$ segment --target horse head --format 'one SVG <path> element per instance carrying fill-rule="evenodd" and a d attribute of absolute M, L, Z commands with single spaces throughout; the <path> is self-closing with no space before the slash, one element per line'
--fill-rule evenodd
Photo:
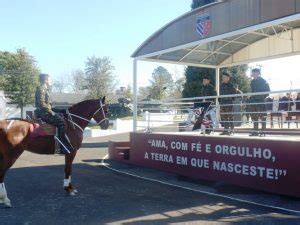
<path fill-rule="evenodd" d="M 94 113 L 93 118 L 97 123 L 100 127 L 102 129 L 107 129 L 109 125 L 109 121 L 106 115 L 108 112 L 108 106 L 105 102 L 105 95 L 104 97 L 99 99 L 99 106 L 98 110 Z"/>

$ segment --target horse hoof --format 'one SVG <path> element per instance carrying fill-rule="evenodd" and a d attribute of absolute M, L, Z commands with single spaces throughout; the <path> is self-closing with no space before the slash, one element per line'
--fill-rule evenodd
<path fill-rule="evenodd" d="M 68 194 L 71 196 L 76 196 L 76 192 L 73 191 Z"/>
<path fill-rule="evenodd" d="M 5 208 L 11 208 L 12 206 L 11 202 L 10 201 L 8 202 L 4 202 Z"/>

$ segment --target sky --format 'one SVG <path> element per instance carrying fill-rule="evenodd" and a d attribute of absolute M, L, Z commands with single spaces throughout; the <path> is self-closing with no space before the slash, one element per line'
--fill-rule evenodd
<path fill-rule="evenodd" d="M 65 76 L 75 69 L 84 69 L 87 57 L 95 56 L 100 57 L 106 56 L 110 57 L 115 68 L 115 74 L 119 79 L 119 85 L 125 86 L 132 81 L 132 59 L 130 56 L 147 38 L 167 23 L 184 13 L 190 10 L 190 6 L 191 0 L 150 0 L 146 1 L 136 0 L 128 0 L 124 1 L 116 0 L 50 0 L 0 0 L 1 5 L 0 10 L 1 17 L 0 24 L 1 29 L 0 42 L 0 50 L 14 51 L 18 48 L 25 48 L 31 55 L 35 57 L 38 66 L 43 73 L 49 73 L 53 79 L 58 79 Z M 149 64 L 139 68 L 139 72 L 146 73 L 151 75 L 155 65 Z M 142 85 L 147 82 L 147 79 L 140 79 L 138 82 Z M 168 66 L 172 70 L 173 66 Z"/>
<path fill-rule="evenodd" d="M 169 22 L 190 10 L 191 0 L 150 0 L 146 1 L 136 0 L 128 0 L 124 1 L 118 0 L 29 0 L 0 0 L 1 5 L 0 10 L 1 16 L 0 25 L 1 29 L 0 46 L 0 51 L 14 51 L 18 48 L 24 48 L 37 60 L 37 65 L 43 73 L 49 73 L 53 79 L 63 79 L 74 70 L 83 69 L 87 58 L 93 56 L 100 57 L 109 56 L 115 68 L 115 74 L 119 81 L 118 86 L 126 86 L 132 83 L 132 59 L 130 55 L 151 35 Z M 300 87 L 299 68 L 300 56 L 283 59 L 257 63 L 251 66 L 261 65 L 264 77 L 270 82 L 272 90 L 289 89 L 293 79 L 293 88 Z M 138 62 L 138 85 L 143 86 L 147 85 L 153 71 L 160 64 L 145 62 Z M 176 78 L 183 74 L 184 67 L 172 65 L 163 64 L 171 73 L 176 74 Z"/>

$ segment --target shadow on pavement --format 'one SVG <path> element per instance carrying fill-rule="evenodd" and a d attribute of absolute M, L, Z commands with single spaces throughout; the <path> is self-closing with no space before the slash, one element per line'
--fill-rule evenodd
<path fill-rule="evenodd" d="M 1 225 L 8 224 L 41 224 L 45 225 L 56 224 L 103 224 L 107 223 L 122 224 L 160 224 L 194 222 L 198 224 L 208 224 L 212 223 L 233 224 L 237 222 L 241 224 L 297 224 L 300 220 L 299 216 L 283 214 L 279 211 L 275 214 L 269 209 L 236 202 L 164 185 L 134 178 L 115 173 L 101 166 L 93 166 L 82 163 L 73 165 L 72 183 L 78 188 L 79 194 L 74 197 L 66 196 L 62 189 L 63 165 L 55 166 L 28 167 L 10 169 L 5 180 L 8 193 L 13 205 L 12 209 L 0 208 Z"/>

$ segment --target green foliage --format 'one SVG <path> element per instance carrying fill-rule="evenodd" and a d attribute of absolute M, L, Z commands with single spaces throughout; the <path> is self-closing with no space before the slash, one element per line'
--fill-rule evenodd
<path fill-rule="evenodd" d="M 4 90 L 6 94 L 11 100 L 12 102 L 17 104 L 17 106 L 21 108 L 21 112 L 23 115 L 23 107 L 28 104 L 32 104 L 34 101 L 34 95 L 36 88 L 38 84 L 38 77 L 39 71 L 35 64 L 34 58 L 27 53 L 25 49 L 17 49 L 16 53 L 4 52 L 0 52 L 0 89 Z"/>
<path fill-rule="evenodd" d="M 150 91 L 150 87 L 148 86 L 146 87 L 139 87 L 138 92 L 138 99 L 141 100 L 146 100 L 144 99 L 150 100 L 151 98 Z"/>
<path fill-rule="evenodd" d="M 149 93 L 151 93 L 151 98 L 154 99 L 160 100 L 166 97 L 171 93 L 173 86 L 173 81 L 172 76 L 168 71 L 167 69 L 161 66 L 160 66 L 155 69 L 154 70 L 152 74 L 152 78 L 150 81 L 151 85 L 149 87 Z"/>
<path fill-rule="evenodd" d="M 132 100 L 133 98 L 132 91 L 131 93 L 131 88 L 130 84 L 128 84 L 126 90 L 125 89 L 125 93 L 124 97 L 129 99 Z"/>
<path fill-rule="evenodd" d="M 172 98 L 180 98 L 182 97 L 182 93 L 184 88 L 185 81 L 185 77 L 180 77 L 182 78 L 178 78 L 174 83 L 174 86 L 171 94 Z"/>
<path fill-rule="evenodd" d="M 215 1 L 216 0 L 193 0 L 191 6 L 192 9 L 195 9 L 204 5 L 209 4 Z"/>
<path fill-rule="evenodd" d="M 220 72 L 221 75 L 223 71 L 224 71 L 228 72 L 231 76 L 231 82 L 237 86 L 238 86 L 239 90 L 240 90 L 244 93 L 246 93 L 250 92 L 251 88 L 250 87 L 250 78 L 246 76 L 246 72 L 248 68 L 248 66 L 246 65 L 239 65 L 241 66 L 236 66 L 227 68 L 223 68 Z"/>
<path fill-rule="evenodd" d="M 80 70 L 76 70 L 71 73 L 72 81 L 72 86 L 71 84 L 74 93 L 79 93 L 84 91 L 87 87 L 86 81 L 85 79 L 85 75 L 84 71 Z"/>
<path fill-rule="evenodd" d="M 88 91 L 88 97 L 91 98 L 99 98 L 102 96 L 107 96 L 109 100 L 112 98 L 116 83 L 114 75 L 113 76 L 114 67 L 112 64 L 111 59 L 107 57 L 97 57 L 93 56 L 93 57 L 88 58 L 86 64 L 84 78 L 84 86 L 82 86 L 82 89 L 87 89 Z"/>
<path fill-rule="evenodd" d="M 192 67 L 187 67 L 185 73 L 186 80 L 182 94 L 183 99 L 184 98 L 195 97 L 199 97 L 201 96 L 202 88 L 202 81 L 204 76 L 209 76 L 211 79 L 211 83 L 214 87 L 215 83 L 215 70 L 213 69 L 208 68 Z"/>

